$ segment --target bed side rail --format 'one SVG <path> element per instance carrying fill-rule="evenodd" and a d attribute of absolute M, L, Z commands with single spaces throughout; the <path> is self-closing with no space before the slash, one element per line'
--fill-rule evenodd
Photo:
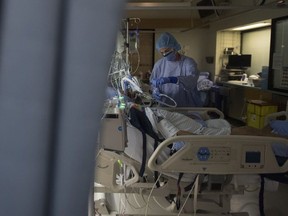
<path fill-rule="evenodd" d="M 112 191 L 119 191 L 124 189 L 124 188 L 134 184 L 139 181 L 139 176 L 137 168 L 136 168 L 138 164 L 133 160 L 124 155 L 118 154 L 112 151 L 108 151 L 101 149 L 97 157 L 95 171 L 95 178 L 98 184 L 102 184 L 108 189 Z M 125 174 L 125 169 L 130 168 L 132 173 L 133 173 L 133 177 L 127 178 L 123 175 L 122 177 L 121 174 Z"/>
<path fill-rule="evenodd" d="M 283 138 L 268 137 L 231 135 L 227 136 L 178 136 L 170 138 L 161 143 L 151 156 L 148 162 L 148 166 L 151 170 L 155 170 L 161 172 L 173 172 L 177 173 L 181 172 L 185 173 L 204 174 L 238 174 L 283 173 L 288 171 L 288 164 L 287 160 L 283 166 L 279 166 L 273 151 L 273 145 L 279 145 L 288 146 L 288 140 Z M 164 162 L 162 163 L 155 163 L 161 151 L 174 142 L 178 142 L 180 141 L 186 142 L 184 147 L 183 147 Z"/>

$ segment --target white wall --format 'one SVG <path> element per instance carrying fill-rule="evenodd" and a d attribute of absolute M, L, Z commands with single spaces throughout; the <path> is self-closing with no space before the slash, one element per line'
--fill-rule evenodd
<path fill-rule="evenodd" d="M 234 47 L 234 52 L 238 54 L 252 54 L 252 58 L 251 67 L 247 71 L 249 75 L 256 74 L 262 70 L 262 66 L 268 66 L 269 64 L 270 41 L 270 37 L 271 31 L 269 27 L 264 29 L 256 29 L 252 31 L 247 31 L 243 33 L 236 31 L 217 31 L 216 60 L 216 68 L 215 72 L 216 76 L 220 73 L 221 68 L 227 65 L 228 60 L 228 56 L 223 54 L 224 48 L 230 47 Z"/>
<path fill-rule="evenodd" d="M 256 74 L 262 71 L 262 66 L 269 66 L 270 41 L 271 28 L 266 28 L 262 29 L 262 28 L 256 31 L 251 31 L 243 33 L 242 34 L 242 53 L 240 54 L 252 54 L 252 57 L 251 66 L 249 70 L 250 74 L 248 75 Z"/>

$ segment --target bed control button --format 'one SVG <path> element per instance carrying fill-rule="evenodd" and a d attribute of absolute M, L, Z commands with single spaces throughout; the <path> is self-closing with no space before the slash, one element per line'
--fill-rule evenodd
<path fill-rule="evenodd" d="M 200 147 L 197 152 L 197 156 L 199 161 L 220 162 L 229 162 L 231 159 L 231 149 L 228 147 Z"/>
<path fill-rule="evenodd" d="M 198 160 L 202 161 L 206 161 L 208 160 L 210 156 L 210 152 L 208 148 L 206 147 L 200 147 L 197 153 Z"/>

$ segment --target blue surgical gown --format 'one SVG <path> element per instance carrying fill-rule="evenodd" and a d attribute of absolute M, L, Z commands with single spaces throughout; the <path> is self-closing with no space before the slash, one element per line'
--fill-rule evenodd
<path fill-rule="evenodd" d="M 162 58 L 156 62 L 152 71 L 151 75 L 150 80 L 155 79 L 153 78 L 167 77 L 173 76 L 178 78 L 178 84 L 168 83 L 160 86 L 159 89 L 162 94 L 165 94 L 177 102 L 177 107 L 199 107 L 203 106 L 203 102 L 201 100 L 200 93 L 197 89 L 197 82 L 199 75 L 199 71 L 198 71 L 196 62 L 192 58 L 182 55 L 180 61 L 169 61 L 164 58 Z M 161 100 L 166 103 L 173 105 L 172 101 L 165 97 L 161 97 Z"/>

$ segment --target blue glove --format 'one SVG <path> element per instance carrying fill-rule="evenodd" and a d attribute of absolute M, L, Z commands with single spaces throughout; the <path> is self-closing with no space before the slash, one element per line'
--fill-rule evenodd
<path fill-rule="evenodd" d="M 178 82 L 178 78 L 176 77 L 162 77 L 158 79 L 153 79 L 151 82 L 152 86 L 156 87 L 157 88 L 161 85 L 168 83 L 172 83 L 176 84 Z"/>

